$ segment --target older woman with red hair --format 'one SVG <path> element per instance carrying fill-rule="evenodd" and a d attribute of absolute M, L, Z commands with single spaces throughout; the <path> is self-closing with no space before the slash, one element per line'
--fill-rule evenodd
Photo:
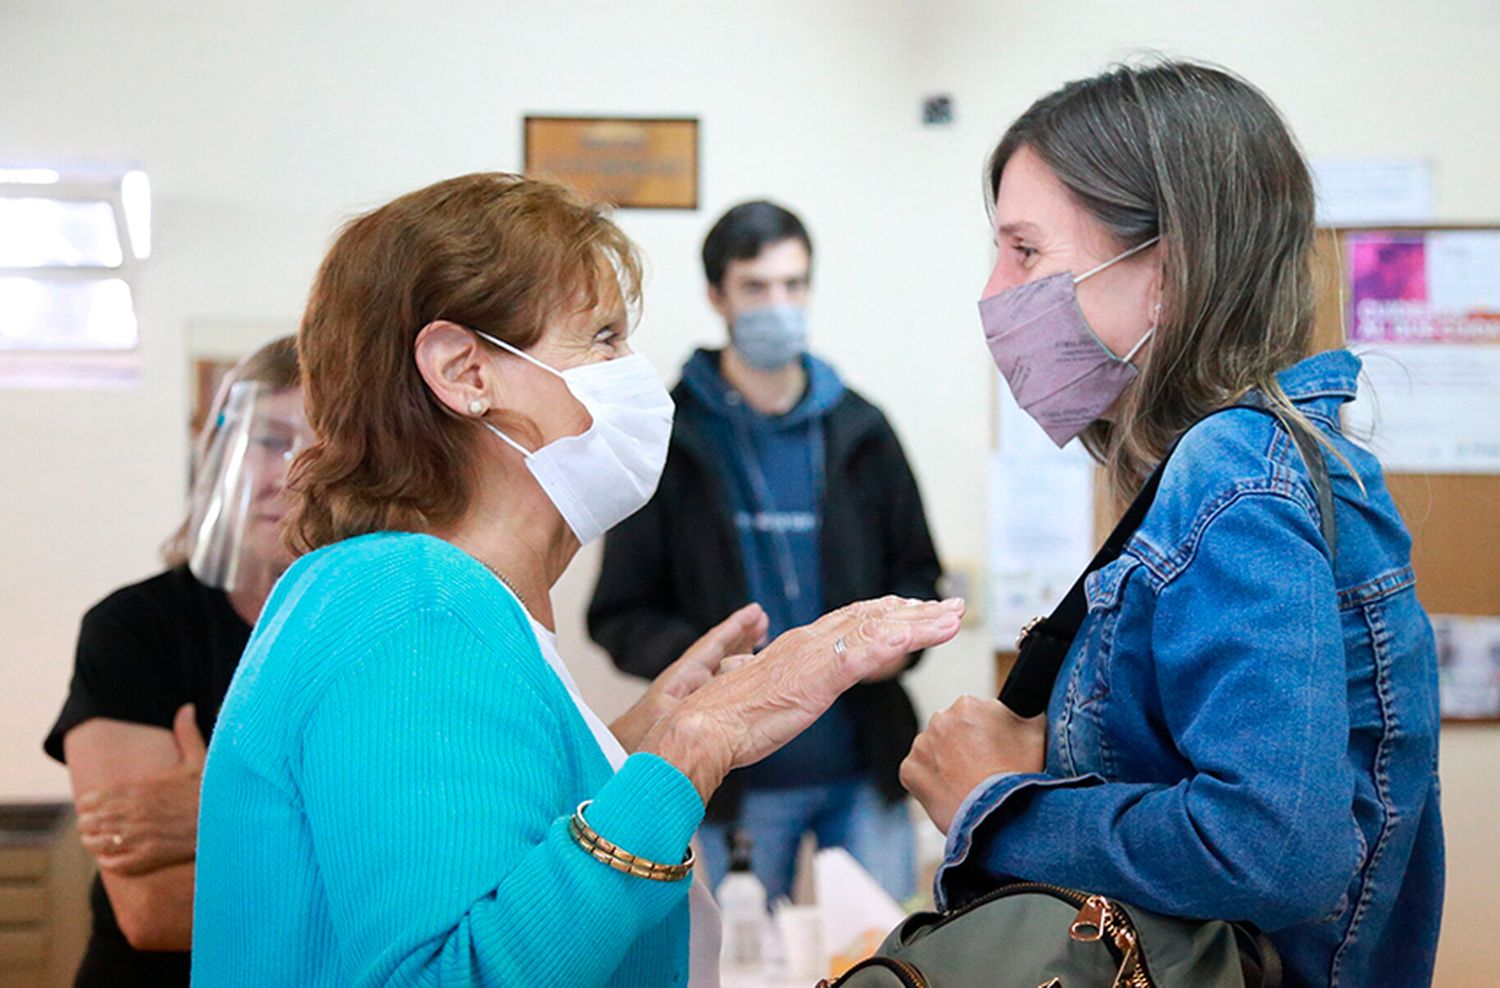
<path fill-rule="evenodd" d="M 809 725 L 847 688 L 956 633 L 963 603 L 889 600 L 853 605 L 784 635 L 746 661 L 766 622 L 758 606 L 744 607 L 689 650 L 622 719 L 607 727 L 582 700 L 557 650 L 550 590 L 578 549 L 647 502 L 664 466 L 673 405 L 649 364 L 628 346 L 629 304 L 638 299 L 639 265 L 632 245 L 603 214 L 555 186 L 499 173 L 451 179 L 403 197 L 350 223 L 323 262 L 298 338 L 316 443 L 294 467 L 298 548 L 310 550 L 278 583 L 231 689 L 205 770 L 194 949 L 195 984 L 521 984 L 644 986 L 717 983 L 717 914 L 693 872 L 689 843 L 709 797 L 730 769 L 764 757 Z"/>

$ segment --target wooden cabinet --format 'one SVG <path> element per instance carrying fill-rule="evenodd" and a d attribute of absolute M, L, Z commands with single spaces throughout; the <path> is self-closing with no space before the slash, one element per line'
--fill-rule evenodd
<path fill-rule="evenodd" d="M 60 988 L 70 985 L 85 946 L 88 932 L 88 887 L 94 871 L 92 861 L 78 842 L 70 804 L 14 804 L 0 806 L 0 988 Z"/>

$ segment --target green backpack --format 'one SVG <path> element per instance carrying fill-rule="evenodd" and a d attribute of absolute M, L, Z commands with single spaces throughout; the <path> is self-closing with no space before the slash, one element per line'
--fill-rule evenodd
<path fill-rule="evenodd" d="M 949 913 L 915 913 L 888 936 L 876 954 L 820 988 L 1275 988 L 1281 981 L 1279 958 L 1265 938 L 1246 926 L 1224 922 L 1175 919 L 1092 894 L 1039 883 L 1016 881 Z"/>

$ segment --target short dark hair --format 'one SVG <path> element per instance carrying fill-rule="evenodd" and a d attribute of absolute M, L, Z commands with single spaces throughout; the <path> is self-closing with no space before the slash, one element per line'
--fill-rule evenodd
<path fill-rule="evenodd" d="M 766 200 L 754 200 L 736 205 L 719 218 L 706 236 L 702 249 L 702 257 L 706 279 L 715 287 L 720 287 L 730 261 L 754 259 L 766 246 L 790 239 L 801 239 L 811 258 L 813 247 L 810 236 L 802 222 L 795 214 L 781 206 Z"/>

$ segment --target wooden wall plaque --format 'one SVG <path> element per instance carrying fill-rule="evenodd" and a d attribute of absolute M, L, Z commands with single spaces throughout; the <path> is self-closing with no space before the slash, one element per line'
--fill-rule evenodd
<path fill-rule="evenodd" d="M 524 170 L 527 175 L 567 184 L 588 198 L 623 208 L 692 210 L 698 208 L 698 120 L 694 118 L 631 118 L 527 116 L 524 123 Z"/>

